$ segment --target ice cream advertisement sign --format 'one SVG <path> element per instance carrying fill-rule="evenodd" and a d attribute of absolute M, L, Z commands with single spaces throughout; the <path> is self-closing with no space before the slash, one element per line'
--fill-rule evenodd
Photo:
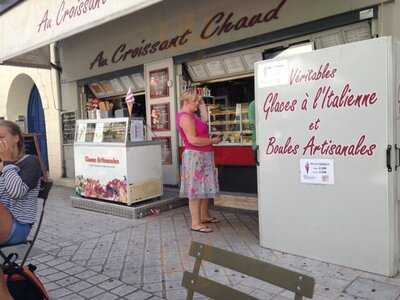
<path fill-rule="evenodd" d="M 75 154 L 77 162 L 75 165 L 75 171 L 76 175 L 75 180 L 75 189 L 77 194 L 89 198 L 100 199 L 123 203 L 127 203 L 128 199 L 128 182 L 126 176 L 122 176 L 126 173 L 126 155 L 123 148 L 119 149 L 110 149 L 105 146 L 96 147 L 96 153 L 93 152 L 93 148 L 89 146 L 81 146 L 79 150 Z"/>
<path fill-rule="evenodd" d="M 313 156 L 373 156 L 378 145 L 370 141 L 367 134 L 361 132 L 349 142 L 340 142 L 333 136 L 319 137 L 318 133 L 324 130 L 324 114 L 330 115 L 335 114 L 339 116 L 341 112 L 360 111 L 370 111 L 373 106 L 379 103 L 379 96 L 372 86 L 364 88 L 353 83 L 340 80 L 335 82 L 341 71 L 340 65 L 327 61 L 315 67 L 310 65 L 300 66 L 294 64 L 290 67 L 286 61 L 266 63 L 264 67 L 259 69 L 260 76 L 260 86 L 270 87 L 265 96 L 262 104 L 260 116 L 267 122 L 276 115 L 282 114 L 290 118 L 290 114 L 301 114 L 305 117 L 313 116 L 304 131 L 310 134 L 305 144 L 300 144 L 295 136 L 279 137 L 272 135 L 267 138 L 266 155 L 295 155 L 299 154 Z M 290 97 L 286 96 L 284 92 L 274 90 L 273 86 L 284 85 L 289 90 L 299 90 L 300 94 Z"/>

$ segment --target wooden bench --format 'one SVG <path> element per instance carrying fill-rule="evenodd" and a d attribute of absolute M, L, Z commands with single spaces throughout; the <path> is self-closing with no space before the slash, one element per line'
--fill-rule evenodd
<path fill-rule="evenodd" d="M 217 282 L 210 280 L 199 275 L 200 266 L 203 260 L 241 273 L 295 293 L 294 300 L 300 300 L 304 297 L 311 298 L 313 297 L 315 281 L 312 277 L 261 261 L 255 259 L 214 247 L 196 242 L 192 242 L 189 255 L 196 258 L 193 272 L 184 271 L 182 286 L 188 289 L 187 300 L 192 300 L 195 292 L 216 300 L 222 299 L 241 300 L 253 300 L 257 298 Z"/>

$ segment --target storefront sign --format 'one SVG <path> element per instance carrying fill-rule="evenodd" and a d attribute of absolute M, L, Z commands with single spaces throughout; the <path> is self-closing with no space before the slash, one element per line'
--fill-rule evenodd
<path fill-rule="evenodd" d="M 220 12 L 213 16 L 205 26 L 201 33 L 201 39 L 208 39 L 217 35 L 217 36 L 228 33 L 232 31 L 238 31 L 245 28 L 250 28 L 258 24 L 267 23 L 274 20 L 279 18 L 279 13 L 280 11 L 287 1 L 288 0 L 281 0 L 279 4 L 275 7 L 269 10 L 250 15 L 241 16 L 239 17 L 232 12 L 229 13 L 225 12 Z"/>
<path fill-rule="evenodd" d="M 300 169 L 301 183 L 312 184 L 334 184 L 334 161 L 330 159 L 300 159 Z"/>
<path fill-rule="evenodd" d="M 251 4 L 238 0 L 222 0 L 217 2 L 212 0 L 194 1 L 184 6 L 180 0 L 171 0 L 154 6 L 150 9 L 141 11 L 129 17 L 116 20 L 107 24 L 66 40 L 62 43 L 63 80 L 68 81 L 89 77 L 154 61 L 161 59 L 229 43 L 285 28 L 373 5 L 382 2 L 375 0 L 341 0 L 335 1 L 335 5 L 329 5 L 323 0 L 304 0 L 300 6 L 297 1 L 289 0 L 254 0 Z"/>
<path fill-rule="evenodd" d="M 370 124 L 370 120 L 376 120 L 374 115 L 385 108 L 381 101 L 386 92 L 372 79 L 365 76 L 367 72 L 364 64 L 358 63 L 356 68 L 344 60 L 340 47 L 330 49 L 332 58 L 326 59 L 315 51 L 312 56 L 306 55 L 257 63 L 256 84 L 258 88 L 258 127 L 262 131 L 266 130 L 266 136 L 260 139 L 262 155 L 268 159 L 272 159 L 282 156 L 293 158 L 297 156 L 308 157 L 355 159 L 372 159 L 380 154 L 378 141 L 380 137 L 373 128 L 376 124 Z M 309 170 L 314 171 L 322 165 L 311 161 L 302 161 L 300 166 L 301 170 L 302 182 L 310 175 Z M 281 129 L 277 131 L 273 129 L 277 122 L 296 125 L 288 131 Z M 276 78 L 286 77 L 286 84 L 282 86 Z M 285 72 L 275 71 L 277 65 L 279 70 L 285 64 Z M 346 123 L 347 128 L 342 131 L 336 129 Z M 318 179 L 311 173 L 313 178 L 322 182 L 323 178 Z M 330 164 L 326 169 L 329 175 Z M 329 183 L 333 176 L 329 176 Z"/>
<path fill-rule="evenodd" d="M 232 12 L 220 12 L 212 16 L 206 24 L 200 34 L 200 38 L 205 40 L 227 34 L 231 32 L 253 27 L 259 24 L 271 22 L 279 18 L 280 11 L 288 0 L 280 0 L 280 3 L 275 7 L 265 12 L 260 12 L 250 16 L 238 16 Z M 136 57 L 145 56 L 166 50 L 170 48 L 182 46 L 191 41 L 191 37 L 194 29 L 190 28 L 180 34 L 176 34 L 173 38 L 161 41 L 147 42 L 147 39 L 143 39 L 140 46 L 133 48 L 129 48 L 126 42 L 118 46 L 113 53 L 110 60 L 104 56 L 105 51 L 101 50 L 90 64 L 90 69 L 104 67 L 110 63 L 114 64 L 125 61 L 127 59 L 135 59 Z"/>
<path fill-rule="evenodd" d="M 18 55 L 22 54 L 88 29 L 110 21 L 161 1 L 163 0 L 120 0 L 116 1 L 108 0 L 27 0 L 3 14 L 0 21 L 0 61 L 6 60 Z"/>

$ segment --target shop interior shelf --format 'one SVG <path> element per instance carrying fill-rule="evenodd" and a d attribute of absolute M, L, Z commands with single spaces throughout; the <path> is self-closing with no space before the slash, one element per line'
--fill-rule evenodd
<path fill-rule="evenodd" d="M 210 100 L 214 99 L 214 96 L 203 96 L 201 97 L 205 100 Z"/>
<path fill-rule="evenodd" d="M 212 112 L 210 112 L 211 117 L 212 116 L 221 115 L 235 115 L 236 113 L 236 111 L 234 110 L 230 110 L 228 111 Z M 247 113 L 248 111 L 248 109 L 242 109 L 242 114 Z"/>
<path fill-rule="evenodd" d="M 228 125 L 244 123 L 249 123 L 249 120 L 245 120 L 239 121 L 241 120 L 236 120 L 234 121 L 216 121 L 210 122 L 210 125 Z"/>
<path fill-rule="evenodd" d="M 251 142 L 236 143 L 226 142 L 222 142 L 216 145 L 214 145 L 214 147 L 223 146 L 246 146 L 251 145 Z"/>
<path fill-rule="evenodd" d="M 239 130 L 235 130 L 237 131 L 213 131 L 210 133 L 215 134 L 225 134 L 223 133 L 227 134 L 231 134 L 238 133 L 242 132 Z"/>
<path fill-rule="evenodd" d="M 219 144 L 224 146 L 231 145 L 251 145 L 251 137 L 252 131 L 248 130 L 250 121 L 248 118 L 248 106 L 243 104 L 235 107 L 231 106 L 219 107 L 220 106 L 209 107 L 209 130 L 210 134 L 219 135 L 223 136 L 223 141 Z"/>
<path fill-rule="evenodd" d="M 238 130 L 234 131 L 211 131 L 211 134 L 229 134 L 242 133 L 244 135 L 248 135 L 252 134 L 252 131 L 250 130 Z"/>

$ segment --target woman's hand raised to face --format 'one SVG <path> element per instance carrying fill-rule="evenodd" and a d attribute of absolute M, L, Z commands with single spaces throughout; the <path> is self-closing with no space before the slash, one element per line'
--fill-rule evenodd
<path fill-rule="evenodd" d="M 13 161 L 13 151 L 9 144 L 6 140 L 0 140 L 0 159 L 3 161 Z"/>
<path fill-rule="evenodd" d="M 216 136 L 218 137 L 213 137 L 211 140 L 212 144 L 219 144 L 222 140 L 221 136 Z"/>

